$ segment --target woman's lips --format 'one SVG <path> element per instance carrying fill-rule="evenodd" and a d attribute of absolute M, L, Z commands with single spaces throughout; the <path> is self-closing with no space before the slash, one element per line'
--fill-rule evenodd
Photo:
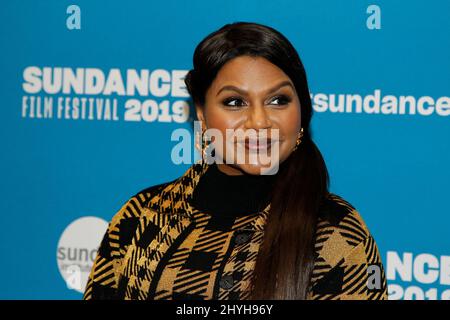
<path fill-rule="evenodd" d="M 264 139 L 260 140 L 251 140 L 253 141 L 246 140 L 240 143 L 248 150 L 251 151 L 270 150 L 273 144 L 274 144 L 280 141 L 278 141 L 267 139 L 268 140 Z"/>

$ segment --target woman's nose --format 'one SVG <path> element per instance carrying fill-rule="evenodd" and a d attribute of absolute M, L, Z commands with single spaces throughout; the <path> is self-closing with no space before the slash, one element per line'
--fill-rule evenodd
<path fill-rule="evenodd" d="M 258 129 L 270 128 L 272 125 L 269 115 L 267 111 L 263 105 L 255 105 L 251 107 L 250 107 L 248 111 L 246 125 L 247 128 Z"/>

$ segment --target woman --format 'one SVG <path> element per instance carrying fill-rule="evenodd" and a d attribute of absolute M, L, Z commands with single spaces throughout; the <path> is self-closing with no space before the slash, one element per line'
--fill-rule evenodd
<path fill-rule="evenodd" d="M 328 190 L 328 174 L 322 155 L 311 138 L 310 127 L 312 109 L 305 71 L 297 52 L 284 36 L 270 27 L 252 23 L 233 23 L 225 26 L 205 38 L 197 47 L 194 54 L 194 67 L 185 78 L 186 86 L 194 101 L 198 118 L 203 128 L 212 129 L 226 137 L 226 130 L 257 132 L 256 143 L 253 135 L 237 142 L 226 140 L 221 146 L 215 138 L 206 148 L 202 143 L 202 150 L 214 150 L 214 163 L 199 161 L 193 165 L 178 179 L 143 190 L 130 199 L 113 218 L 99 249 L 84 295 L 85 299 L 386 299 L 386 285 L 384 271 L 375 242 L 359 214 L 351 204 Z M 268 165 L 259 160 L 249 162 L 251 153 L 276 150 L 277 158 Z M 239 153 L 229 153 L 239 143 L 245 161 L 236 161 Z M 265 132 L 272 140 L 260 139 L 259 132 Z"/>

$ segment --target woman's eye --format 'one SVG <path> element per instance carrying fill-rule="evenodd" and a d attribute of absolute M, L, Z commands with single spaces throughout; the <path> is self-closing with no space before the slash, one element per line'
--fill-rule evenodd
<path fill-rule="evenodd" d="M 242 99 L 238 98 L 228 98 L 223 101 L 223 103 L 225 106 L 236 107 L 240 107 L 245 105 L 245 103 Z"/>
<path fill-rule="evenodd" d="M 228 98 L 223 101 L 223 105 L 228 107 L 237 108 L 241 107 L 246 105 L 246 103 L 243 99 L 236 97 L 230 97 L 232 98 Z M 269 104 L 274 105 L 286 105 L 291 102 L 291 98 L 287 96 L 283 95 L 279 95 L 270 100 Z"/>
<path fill-rule="evenodd" d="M 285 105 L 292 101 L 291 100 L 290 98 L 284 95 L 280 95 L 273 98 L 270 103 L 272 104 L 279 105 Z"/>

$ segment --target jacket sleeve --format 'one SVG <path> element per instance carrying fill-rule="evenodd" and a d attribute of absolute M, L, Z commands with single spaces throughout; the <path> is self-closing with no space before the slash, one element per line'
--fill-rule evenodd
<path fill-rule="evenodd" d="M 99 247 L 94 263 L 89 276 L 83 297 L 84 300 L 124 299 L 127 281 L 126 277 L 122 276 L 127 251 L 135 236 L 139 226 L 143 211 L 151 198 L 171 182 L 167 182 L 144 189 L 137 193 L 128 200 L 114 216 L 111 221 Z"/>
<path fill-rule="evenodd" d="M 124 246 L 124 238 L 130 238 L 132 235 L 132 230 L 124 230 L 132 228 L 127 228 L 130 214 L 130 210 L 134 200 L 130 198 L 114 216 L 109 225 L 100 245 L 89 276 L 83 297 L 83 300 L 98 300 L 121 299 L 118 295 L 119 273 L 127 246 Z"/>
<path fill-rule="evenodd" d="M 360 242 L 339 259 L 338 263 L 314 281 L 310 295 L 310 299 L 319 300 L 388 300 L 386 279 L 383 265 L 380 256 L 378 248 L 373 237 L 369 234 Z"/>

